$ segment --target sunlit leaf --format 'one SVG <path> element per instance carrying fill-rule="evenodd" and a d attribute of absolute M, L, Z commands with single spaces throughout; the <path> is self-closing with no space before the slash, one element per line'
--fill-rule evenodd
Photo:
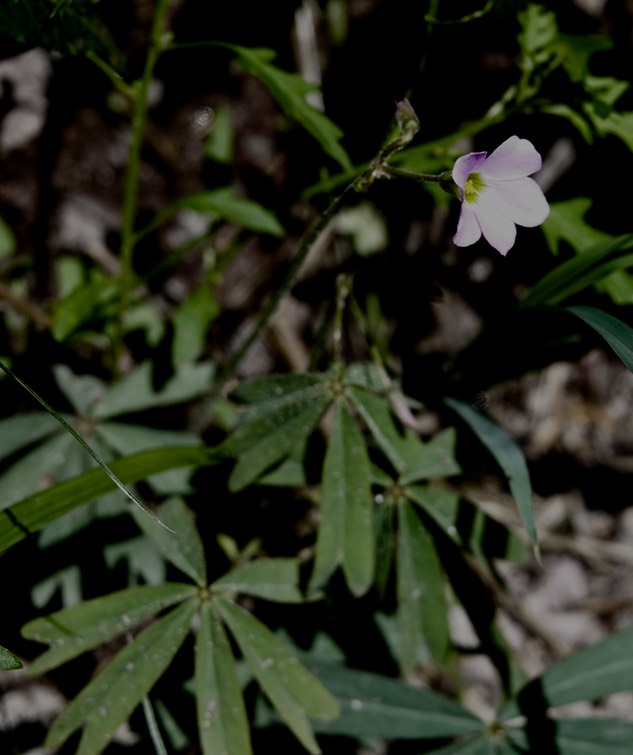
<path fill-rule="evenodd" d="M 359 596 L 368 590 L 373 577 L 375 558 L 374 554 L 375 548 L 373 526 L 373 500 L 370 486 L 371 478 L 369 461 L 363 436 L 349 412 L 342 403 L 337 403 L 323 468 L 323 495 L 320 525 L 317 538 L 314 569 L 311 581 L 312 588 L 318 588 L 326 581 L 338 565 L 342 565 L 347 583 L 353 593 Z"/>
<path fill-rule="evenodd" d="M 195 594 L 195 586 L 167 583 L 163 585 L 134 587 L 84 602 L 70 608 L 28 622 L 21 630 L 25 638 L 39 642 L 50 644 L 50 648 L 29 665 L 29 673 L 33 675 L 44 673 L 106 641 L 132 629 L 167 607 L 183 601 Z"/>
<path fill-rule="evenodd" d="M 274 558 L 270 559 L 260 559 L 239 565 L 213 583 L 213 590 L 218 593 L 225 592 L 241 594 L 247 594 L 273 601 L 290 603 L 303 602 L 304 598 L 299 588 L 299 560 L 290 558 Z"/>
<path fill-rule="evenodd" d="M 232 651 L 220 620 L 216 615 L 211 604 L 207 603 L 202 608 L 199 628 L 196 641 L 195 670 L 195 691 L 200 743 L 204 755 L 250 755 L 252 751 L 249 734 L 249 725 Z"/>
<path fill-rule="evenodd" d="M 134 517 L 138 525 L 153 542 L 164 557 L 185 574 L 202 587 L 206 586 L 206 566 L 204 554 L 204 548 L 190 510 L 181 499 L 173 498 L 160 506 L 157 510 L 158 517 L 163 526 L 155 520 L 145 516 L 138 516 L 133 512 Z"/>
<path fill-rule="evenodd" d="M 127 720 L 137 706 L 169 665 L 188 633 L 190 624 L 197 607 L 196 600 L 190 600 L 157 621 L 142 632 L 129 644 L 124 647 L 107 666 L 96 675 L 54 722 L 47 736 L 46 745 L 50 747 L 58 747 L 78 728 L 85 726 L 76 755 L 96 755 L 104 749 L 118 727 Z"/>
<path fill-rule="evenodd" d="M 469 405 L 448 397 L 444 402 L 457 413 L 468 425 L 494 457 L 505 474 L 514 497 L 522 520 L 532 544 L 537 544 L 537 536 L 532 505 L 532 494 L 530 478 L 524 455 L 519 447 L 503 428 L 485 415 L 477 411 Z"/>
<path fill-rule="evenodd" d="M 215 603 L 236 641 L 253 674 L 279 714 L 306 749 L 316 755 L 321 751 L 314 737 L 308 718 L 331 720 L 338 715 L 339 707 L 336 701 L 328 691 L 299 661 L 283 643 L 266 627 L 242 608 L 223 599 L 217 599 Z"/>

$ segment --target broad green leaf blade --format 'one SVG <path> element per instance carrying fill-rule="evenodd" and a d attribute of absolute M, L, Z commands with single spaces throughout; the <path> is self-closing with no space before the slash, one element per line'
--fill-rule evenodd
<path fill-rule="evenodd" d="M 21 662 L 16 656 L 4 647 L 0 646 L 0 671 L 15 670 L 21 668 L 23 664 Z"/>
<path fill-rule="evenodd" d="M 38 531 L 64 514 L 115 489 L 114 483 L 99 469 L 95 469 L 30 496 L 14 504 L 0 513 L 0 554 L 5 551 L 28 535 Z M 128 484 L 133 484 L 158 472 L 181 467 L 199 467 L 212 463 L 212 453 L 205 447 L 172 447 L 144 452 L 111 462 L 111 468 L 121 480 Z"/>
<path fill-rule="evenodd" d="M 96 755 L 104 749 L 119 725 L 125 722 L 169 665 L 188 633 L 190 624 L 197 608 L 197 601 L 190 600 L 175 609 L 139 634 L 132 643 L 124 647 L 108 665 L 95 676 L 55 721 L 46 739 L 46 746 L 58 747 L 77 729 L 85 725 L 77 755 Z"/>
<path fill-rule="evenodd" d="M 193 519 L 191 512 L 181 499 L 175 498 L 167 501 L 157 509 L 158 516 L 164 527 L 156 521 L 147 517 L 139 516 L 133 510 L 133 515 L 138 525 L 153 542 L 164 557 L 201 587 L 206 587 L 207 581 L 204 548 Z"/>
<path fill-rule="evenodd" d="M 30 664 L 28 670 L 31 675 L 41 674 L 133 628 L 168 607 L 185 600 L 195 595 L 195 588 L 191 585 L 168 583 L 162 585 L 134 587 L 97 598 L 28 622 L 21 630 L 24 638 L 52 645 L 51 647 Z"/>
<path fill-rule="evenodd" d="M 96 405 L 93 416 L 97 419 L 104 419 L 127 413 L 138 412 L 157 407 L 168 406 L 184 402 L 201 395 L 210 388 L 215 370 L 211 363 L 189 364 L 182 365 L 173 377 L 158 391 L 154 390 L 152 379 L 153 365 L 149 361 L 143 363 L 111 387 L 101 402 Z"/>
<path fill-rule="evenodd" d="M 319 588 L 329 577 L 337 566 L 341 563 L 349 589 L 356 595 L 363 595 L 369 588 L 373 578 L 375 562 L 375 550 L 370 465 L 363 436 L 349 412 L 342 403 L 337 403 L 323 468 L 323 493 L 321 521 L 317 538 L 314 570 L 311 581 L 311 588 Z"/>
<path fill-rule="evenodd" d="M 255 201 L 239 196 L 232 187 L 225 187 L 192 195 L 179 200 L 170 207 L 175 209 L 188 208 L 201 213 L 211 213 L 254 232 L 259 233 L 266 233 L 279 237 L 284 236 L 284 230 L 275 216 L 271 212 Z"/>
<path fill-rule="evenodd" d="M 296 74 L 291 74 L 271 64 L 276 52 L 269 49 L 246 48 L 227 44 L 225 46 L 234 51 L 238 56 L 242 67 L 262 81 L 289 117 L 300 123 L 321 145 L 326 152 L 346 171 L 352 168 L 350 160 L 340 143 L 342 132 L 329 118 L 306 102 L 306 94 L 317 89 Z"/>
<path fill-rule="evenodd" d="M 633 264 L 633 234 L 628 234 L 601 243 L 559 265 L 541 279 L 521 302 L 521 307 L 549 305 L 554 305 L 589 286 L 598 282 L 617 269 L 629 267 Z"/>
<path fill-rule="evenodd" d="M 331 402 L 329 395 L 321 394 L 312 398 L 292 404 L 269 418 L 274 425 L 267 436 L 262 438 L 240 454 L 229 479 L 229 490 L 234 491 L 242 489 L 257 479 L 260 475 L 306 440 Z"/>
<path fill-rule="evenodd" d="M 530 478 L 525 458 L 520 448 L 503 428 L 482 413 L 477 411 L 467 404 L 447 397 L 444 402 L 466 422 L 482 443 L 492 454 L 505 474 L 518 508 L 519 513 L 531 542 L 535 547 L 538 541 L 532 506 L 532 494 Z"/>
<path fill-rule="evenodd" d="M 398 616 L 401 667 L 405 677 L 412 675 L 418 664 L 426 662 L 430 659 L 440 668 L 444 665 L 449 644 L 448 625 L 448 609 L 444 588 L 443 572 L 432 538 L 408 502 L 398 504 L 397 582 Z"/>
<path fill-rule="evenodd" d="M 299 588 L 299 560 L 291 558 L 272 558 L 258 560 L 239 565 L 217 580 L 212 585 L 214 593 L 220 593 L 224 592 L 250 595 L 277 602 L 292 603 L 304 602 L 305 598 Z"/>
<path fill-rule="evenodd" d="M 566 309 L 581 319 L 601 335 L 629 370 L 633 372 L 633 329 L 615 317 L 595 308 L 587 306 L 573 306 Z"/>
<path fill-rule="evenodd" d="M 212 286 L 209 281 L 205 281 L 195 288 L 177 309 L 172 319 L 174 331 L 172 346 L 172 360 L 176 369 L 181 369 L 185 364 L 196 361 L 204 351 L 206 335 L 211 324 L 221 313 L 221 308 L 213 294 Z"/>
<path fill-rule="evenodd" d="M 87 283 L 76 287 L 66 296 L 58 300 L 54 309 L 52 321 L 52 335 L 58 341 L 65 341 L 83 325 L 94 318 L 104 315 L 111 309 L 119 293 L 120 287 L 118 280 L 98 277 Z"/>
<path fill-rule="evenodd" d="M 407 468 L 401 477 L 400 482 L 404 484 L 420 480 L 453 476 L 462 472 L 461 468 L 455 459 L 456 432 L 454 428 L 449 427 L 436 434 L 431 440 L 424 444 L 419 443 L 412 446 L 407 455 Z"/>
<path fill-rule="evenodd" d="M 633 626 L 614 634 L 602 641 L 581 650 L 555 663 L 542 675 L 530 681 L 502 711 L 503 721 L 526 712 L 536 704 L 553 707 L 581 700 L 593 700 L 617 692 L 633 689 Z"/>
<path fill-rule="evenodd" d="M 556 755 L 631 755 L 633 739 L 633 723 L 629 721 L 596 717 L 588 719 L 557 719 L 551 722 L 551 728 L 553 735 L 553 742 L 542 743 L 555 746 Z M 511 742 L 518 744 L 519 752 L 536 751 L 536 749 L 528 750 L 530 742 L 524 730 L 509 729 Z M 533 743 L 538 746 L 537 742 Z"/>
<path fill-rule="evenodd" d="M 481 735 L 461 740 L 441 749 L 430 751 L 435 755 L 506 755 L 497 748 L 497 743 L 490 739 L 484 735 Z"/>
<path fill-rule="evenodd" d="M 212 122 L 211 129 L 205 141 L 205 153 L 206 157 L 219 163 L 229 165 L 233 160 L 235 136 L 230 107 L 222 105 L 214 109 L 214 117 Z"/>
<path fill-rule="evenodd" d="M 320 751 L 307 717 L 330 720 L 338 715 L 339 705 L 328 691 L 299 661 L 295 655 L 264 625 L 240 607 L 219 597 L 215 603 L 236 641 L 253 674 L 277 711 L 298 739 L 309 752 L 317 755 Z"/>
<path fill-rule="evenodd" d="M 430 690 L 411 687 L 397 680 L 332 664 L 310 661 L 309 667 L 338 700 L 341 707 L 340 717 L 328 723 L 314 722 L 315 732 L 363 737 L 377 737 L 396 740 L 401 739 L 424 739 L 457 736 L 486 730 L 485 724 L 461 705 Z"/>
<path fill-rule="evenodd" d="M 249 733 L 249 725 L 232 651 L 222 625 L 211 604 L 208 603 L 202 606 L 201 619 L 196 641 L 194 682 L 200 744 L 204 755 L 251 755 L 252 751 Z"/>

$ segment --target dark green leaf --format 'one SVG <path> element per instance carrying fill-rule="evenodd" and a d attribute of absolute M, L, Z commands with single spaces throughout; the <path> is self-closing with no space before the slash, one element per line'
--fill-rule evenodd
<path fill-rule="evenodd" d="M 25 638 L 39 642 L 50 644 L 50 648 L 29 665 L 29 673 L 33 675 L 44 673 L 111 639 L 132 629 L 164 609 L 195 595 L 195 588 L 190 585 L 165 583 L 161 585 L 134 587 L 81 603 L 70 608 L 28 622 L 21 630 Z"/>
<path fill-rule="evenodd" d="M 552 744 L 555 748 L 556 755 L 630 755 L 633 741 L 633 722 L 608 718 L 597 717 L 588 719 L 558 719 L 548 724 L 548 731 L 550 726 L 553 733 L 553 740 Z M 529 750 L 530 742 L 524 730 L 508 729 L 511 741 L 517 744 L 521 752 L 532 751 L 536 752 L 536 749 Z"/>
<path fill-rule="evenodd" d="M 226 106 L 222 105 L 214 109 L 213 114 L 213 119 L 209 133 L 205 141 L 205 153 L 207 157 L 220 163 L 229 165 L 232 162 L 234 150 L 234 139 L 235 137 L 230 108 Z"/>
<path fill-rule="evenodd" d="M 16 656 L 4 647 L 0 646 L 0 671 L 15 670 L 21 668 L 23 664 L 21 662 Z"/>
<path fill-rule="evenodd" d="M 278 712 L 298 739 L 310 753 L 319 754 L 320 749 L 315 739 L 307 717 L 330 720 L 338 715 L 339 707 L 335 699 L 274 634 L 259 621 L 238 606 L 222 599 L 217 599 L 215 603 L 236 641 L 252 672 Z"/>
<path fill-rule="evenodd" d="M 249 733 L 249 726 L 240 685 L 232 652 L 220 620 L 216 615 L 211 604 L 207 603 L 202 607 L 200 626 L 197 636 L 195 662 L 195 692 L 200 743 L 204 755 L 251 755 L 252 751 Z"/>
<path fill-rule="evenodd" d="M 337 403 L 323 468 L 323 494 L 321 520 L 317 539 L 314 570 L 311 581 L 311 588 L 319 588 L 329 577 L 337 566 L 341 564 L 350 590 L 356 595 L 361 595 L 370 587 L 373 577 L 375 560 L 374 555 L 373 504 L 369 461 L 363 436 L 349 412 L 342 403 Z"/>
<path fill-rule="evenodd" d="M 443 571 L 430 533 L 425 529 L 409 503 L 398 503 L 397 584 L 399 637 L 400 643 L 400 661 L 404 676 L 408 677 L 414 672 L 418 664 L 432 660 L 440 669 L 445 661 L 449 642 L 447 617 L 448 609 L 445 596 Z"/>
<path fill-rule="evenodd" d="M 293 603 L 303 602 L 304 598 L 299 588 L 299 560 L 290 558 L 275 558 L 271 559 L 261 559 L 243 564 L 236 567 L 213 583 L 214 592 L 226 592 L 241 594 L 247 594 L 273 601 Z"/>
<path fill-rule="evenodd" d="M 197 607 L 196 600 L 190 600 L 174 610 L 143 631 L 129 644 L 124 647 L 108 665 L 95 676 L 55 721 L 46 739 L 46 746 L 59 747 L 77 728 L 86 725 L 76 755 L 95 755 L 102 752 L 118 727 L 127 720 L 137 706 L 169 665 L 188 633 L 190 624 Z"/>
<path fill-rule="evenodd" d="M 48 413 L 40 412 L 33 412 L 13 416 L 0 421 L 0 459 L 4 458 L 25 447 L 57 431 L 60 427 Z"/>
<path fill-rule="evenodd" d="M 633 372 L 633 329 L 618 319 L 607 313 L 589 306 L 574 306 L 566 309 L 581 319 L 601 335 L 629 370 Z"/>
<path fill-rule="evenodd" d="M 446 747 L 432 751 L 433 755 L 503 755 L 498 749 L 497 743 L 485 736 L 479 735 L 480 736 L 466 738 Z"/>
<path fill-rule="evenodd" d="M 594 700 L 616 692 L 633 689 L 633 655 L 630 651 L 633 646 L 633 626 L 614 634 L 600 642 L 585 648 L 555 663 L 542 675 L 531 681 L 523 688 L 515 699 L 509 702 L 502 712 L 503 721 L 525 712 L 526 714 L 536 703 L 543 702 L 548 706 L 554 707 L 581 700 Z"/>
<path fill-rule="evenodd" d="M 272 400 L 284 399 L 290 396 L 300 397 L 307 391 L 318 386 L 322 386 L 326 382 L 328 375 L 320 373 L 289 373 L 291 374 L 273 375 L 255 378 L 243 383 L 231 392 L 230 396 L 233 400 L 247 404 L 258 404 Z"/>
<path fill-rule="evenodd" d="M 198 586 L 205 587 L 207 582 L 204 548 L 193 519 L 191 512 L 181 499 L 174 498 L 161 505 L 157 510 L 157 514 L 162 525 L 157 521 L 146 516 L 139 516 L 133 511 L 133 515 L 138 525 L 153 542 L 164 557 L 185 574 L 189 576 Z"/>
<path fill-rule="evenodd" d="M 116 489 L 115 483 L 99 469 L 95 469 L 32 495 L 14 504 L 0 513 L 0 554 L 22 539 L 27 535 L 38 531 L 61 516 L 78 507 Z M 182 467 L 198 467 L 211 463 L 213 458 L 212 453 L 205 447 L 171 447 L 144 452 L 125 458 L 113 461 L 110 466 L 119 479 L 127 484 L 138 482 L 160 471 Z"/>
<path fill-rule="evenodd" d="M 446 489 L 430 486 L 419 486 L 408 486 L 405 492 L 407 497 L 422 508 L 454 542 L 461 543 L 460 537 L 456 526 L 459 510 L 460 499 L 458 494 Z"/>
<path fill-rule="evenodd" d="M 469 426 L 494 457 L 505 474 L 511 490 L 517 504 L 518 510 L 531 542 L 536 546 L 537 536 L 532 505 L 532 494 L 530 478 L 524 455 L 519 447 L 503 428 L 485 415 L 477 411 L 467 404 L 448 397 L 444 402 L 457 413 Z"/>
<path fill-rule="evenodd" d="M 316 732 L 360 737 L 371 736 L 390 739 L 408 739 L 449 737 L 484 730 L 485 724 L 466 709 L 455 702 L 432 691 L 408 686 L 399 681 L 371 673 L 350 669 L 343 666 L 310 661 L 309 666 L 340 703 L 341 715 L 329 723 L 313 723 Z"/>
<path fill-rule="evenodd" d="M 340 143 L 342 132 L 328 117 L 307 102 L 306 97 L 310 92 L 316 91 L 316 87 L 308 83 L 298 75 L 289 73 L 271 64 L 276 54 L 273 50 L 260 48 L 246 48 L 227 44 L 226 46 L 238 55 L 242 67 L 262 81 L 289 117 L 297 121 L 320 143 L 324 150 L 340 164 L 343 169 L 347 170 L 352 168 L 349 158 Z"/>

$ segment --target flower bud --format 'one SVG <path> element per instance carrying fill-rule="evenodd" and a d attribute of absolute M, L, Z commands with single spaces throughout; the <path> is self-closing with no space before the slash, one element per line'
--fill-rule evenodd
<path fill-rule="evenodd" d="M 411 141 L 420 128 L 420 122 L 414 110 L 407 98 L 396 103 L 396 111 L 395 115 L 398 126 L 402 134 L 406 138 L 407 143 Z"/>

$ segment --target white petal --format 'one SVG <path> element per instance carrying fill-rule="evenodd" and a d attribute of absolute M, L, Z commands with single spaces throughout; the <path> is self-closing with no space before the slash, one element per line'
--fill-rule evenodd
<path fill-rule="evenodd" d="M 463 190 L 466 182 L 470 174 L 475 171 L 479 171 L 486 159 L 487 152 L 471 152 L 457 159 L 452 170 L 452 177 L 456 184 Z"/>
<path fill-rule="evenodd" d="M 526 227 L 532 227 L 540 225 L 549 216 L 549 206 L 539 186 L 530 178 L 522 178 L 512 181 L 496 182 L 489 187 L 485 193 L 485 200 L 493 202 L 496 209 L 517 224 Z"/>
<path fill-rule="evenodd" d="M 499 180 L 510 180 L 527 176 L 540 170 L 542 163 L 541 156 L 530 141 L 512 135 L 491 153 L 480 170 L 481 176 Z"/>
<path fill-rule="evenodd" d="M 516 237 L 516 227 L 513 221 L 506 215 L 498 210 L 495 203 L 496 191 L 486 191 L 481 194 L 477 203 L 472 206 L 479 226 L 485 238 L 491 246 L 504 256 L 514 244 Z"/>
<path fill-rule="evenodd" d="M 461 210 L 456 231 L 452 241 L 458 246 L 469 246 L 479 240 L 482 232 L 473 209 L 473 205 L 466 203 L 462 203 Z"/>

